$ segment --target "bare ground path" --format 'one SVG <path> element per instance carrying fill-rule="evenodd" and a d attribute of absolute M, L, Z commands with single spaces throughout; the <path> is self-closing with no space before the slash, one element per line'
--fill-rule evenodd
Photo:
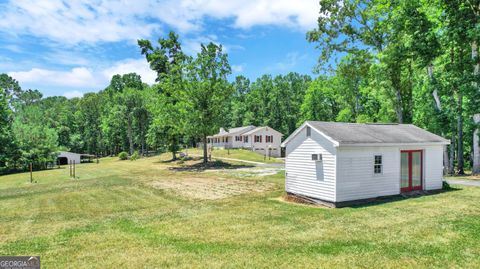
<path fill-rule="evenodd" d="M 453 184 L 467 186 L 471 186 L 480 187 L 480 181 L 467 180 L 449 179 L 445 181 L 449 184 Z"/>

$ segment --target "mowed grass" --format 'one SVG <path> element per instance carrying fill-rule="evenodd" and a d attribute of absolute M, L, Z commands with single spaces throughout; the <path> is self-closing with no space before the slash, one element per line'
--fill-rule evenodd
<path fill-rule="evenodd" d="M 278 199 L 283 193 L 284 180 L 283 173 L 265 177 L 239 176 L 230 169 L 214 171 L 193 171 L 175 170 L 181 165 L 164 161 L 166 157 L 147 158 L 136 161 L 119 161 L 114 158 L 102 159 L 100 164 L 83 164 L 77 166 L 77 180 L 68 179 L 68 168 L 34 173 L 37 184 L 28 184 L 28 173 L 0 177 L 0 255 L 40 255 L 43 268 L 237 268 L 241 267 L 258 268 L 433 268 L 480 268 L 480 188 L 455 186 L 457 190 L 431 195 L 354 208 L 328 209 L 282 202 Z M 208 193 L 212 188 L 199 188 L 198 182 L 232 182 L 224 192 L 231 195 L 221 199 L 202 199 L 177 192 L 179 186 L 197 189 L 199 193 Z M 235 192 L 233 187 L 238 185 L 238 190 L 243 190 L 243 186 L 257 186 L 263 191 Z M 154 182 L 173 183 L 171 188 L 156 188 Z M 189 161 L 182 165 L 189 166 L 199 161 Z"/>
<path fill-rule="evenodd" d="M 238 159 L 257 162 L 268 163 L 282 163 L 285 162 L 281 159 L 273 157 L 268 158 L 261 154 L 245 149 L 232 149 L 228 150 L 224 149 L 212 149 L 212 158 L 225 158 Z M 203 149 L 197 148 L 188 149 L 188 154 L 193 154 L 197 156 L 203 156 Z"/>

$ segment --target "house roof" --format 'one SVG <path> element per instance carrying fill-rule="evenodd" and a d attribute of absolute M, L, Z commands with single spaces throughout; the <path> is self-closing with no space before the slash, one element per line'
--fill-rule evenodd
<path fill-rule="evenodd" d="M 255 128 L 255 126 L 251 125 L 247 126 L 239 127 L 228 129 L 230 130 L 226 131 L 222 128 L 221 127 L 220 132 L 212 136 L 208 136 L 208 138 L 217 137 L 230 136 L 235 135 L 239 135 L 243 134 L 243 133 Z"/>
<path fill-rule="evenodd" d="M 267 126 L 262 126 L 264 127 L 258 127 L 251 130 L 243 134 L 244 135 L 250 135 L 259 131 L 265 128 L 269 128 L 269 129 L 274 131 L 275 132 L 280 133 L 278 134 L 282 135 L 281 133 L 272 128 Z"/>
<path fill-rule="evenodd" d="M 95 157 L 95 155 L 89 154 L 76 153 L 72 152 L 62 151 L 58 153 L 59 158 L 60 157 L 64 157 L 66 155 L 74 155 L 88 157 Z"/>
<path fill-rule="evenodd" d="M 251 125 L 247 126 L 239 127 L 229 129 L 228 132 L 230 135 L 239 134 L 243 134 L 243 133 L 248 131 L 252 129 L 255 129 L 255 126 Z"/>
<path fill-rule="evenodd" d="M 397 144 L 449 144 L 450 142 L 444 138 L 420 128 L 412 124 L 400 124 L 362 123 L 323 122 L 317 121 L 307 121 L 304 125 L 308 125 L 324 135 L 331 140 L 335 141 L 338 145 L 342 145 Z M 283 143 L 285 144 L 298 132 L 295 132 Z M 302 127 L 296 130 L 302 129 L 303 125 Z"/>

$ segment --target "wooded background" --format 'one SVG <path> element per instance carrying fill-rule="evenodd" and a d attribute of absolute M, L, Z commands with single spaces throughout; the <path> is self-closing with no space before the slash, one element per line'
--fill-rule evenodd
<path fill-rule="evenodd" d="M 109 86 L 97 93 L 88 93 L 80 98 L 50 97 L 44 98 L 38 90 L 22 90 L 17 81 L 5 74 L 0 74 L 0 173 L 25 169 L 31 161 L 38 170 L 55 159 L 55 152 L 62 150 L 94 154 L 101 156 L 116 155 L 120 152 L 170 151 L 174 153 L 184 146 L 190 146 L 217 132 L 219 127 L 235 127 L 246 125 L 270 126 L 288 136 L 305 120 L 356 122 L 389 122 L 412 123 L 451 140 L 444 157 L 448 173 L 463 174 L 466 169 L 480 172 L 480 159 L 478 147 L 478 129 L 480 106 L 478 41 L 480 37 L 480 0 L 433 0 L 407 1 L 321 0 L 318 27 L 307 33 L 306 40 L 317 45 L 320 54 L 315 77 L 294 73 L 274 76 L 265 74 L 252 81 L 242 75 L 232 79 L 228 57 L 221 46 L 213 43 L 202 45 L 201 52 L 194 56 L 185 55 L 178 37 L 173 31 L 153 45 L 147 40 L 137 41 L 142 53 L 158 75 L 156 85 L 146 85 L 136 73 L 113 76 Z"/>

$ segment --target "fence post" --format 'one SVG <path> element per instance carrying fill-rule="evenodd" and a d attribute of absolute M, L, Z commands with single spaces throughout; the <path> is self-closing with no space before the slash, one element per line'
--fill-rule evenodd
<path fill-rule="evenodd" d="M 32 169 L 33 171 L 32 164 L 31 162 L 29 168 L 30 166 L 30 183 L 33 183 L 33 173 Z"/>
<path fill-rule="evenodd" d="M 73 177 L 75 180 L 76 175 L 75 177 L 75 161 L 73 161 Z"/>

